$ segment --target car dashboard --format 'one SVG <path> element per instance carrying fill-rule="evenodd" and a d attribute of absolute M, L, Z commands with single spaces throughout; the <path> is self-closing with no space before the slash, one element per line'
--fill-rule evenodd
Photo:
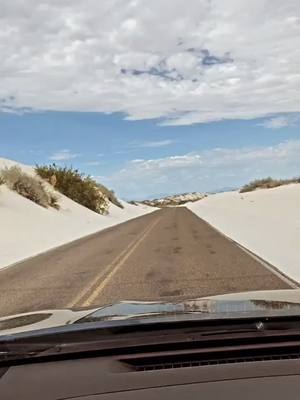
<path fill-rule="evenodd" d="M 215 399 L 219 398 L 232 400 L 239 399 L 296 399 L 300 391 L 300 359 L 288 359 L 249 361 L 251 360 L 209 365 L 170 365 L 156 369 L 151 368 L 140 370 L 131 366 L 118 357 L 93 357 L 50 362 L 36 363 L 7 367 L 0 369 L 0 400 L 73 399 L 98 400 L 141 399 Z"/>

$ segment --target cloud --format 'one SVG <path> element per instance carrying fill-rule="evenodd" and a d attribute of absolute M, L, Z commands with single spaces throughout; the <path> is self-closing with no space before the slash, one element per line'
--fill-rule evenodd
<path fill-rule="evenodd" d="M 215 0 L 190 0 L 187 8 L 185 0 L 133 0 L 129 1 L 113 0 L 102 0 L 72 1 L 66 0 L 20 1 L 2 0 L 0 20 L 0 51 L 1 65 L 0 110 L 10 112 L 32 110 L 89 111 L 109 113 L 114 112 L 124 113 L 127 119 L 134 120 L 154 118 L 167 125 L 183 125 L 227 119 L 250 119 L 300 111 L 300 78 L 299 74 L 300 48 L 298 41 L 300 34 L 300 2 L 296 0 L 283 1 L 279 0 L 244 0 L 223 2 Z"/>
<path fill-rule="evenodd" d="M 296 124 L 300 119 L 300 115 L 296 115 L 292 114 L 293 115 L 285 116 L 279 116 L 267 119 L 257 125 L 270 129 L 280 129 L 288 126 L 292 126 Z"/>
<path fill-rule="evenodd" d="M 151 197 L 163 193 L 178 193 L 188 191 L 212 191 L 228 187 L 238 187 L 254 179 L 270 176 L 279 178 L 299 176 L 300 172 L 300 140 L 281 142 L 275 146 L 246 148 L 218 148 L 186 154 L 148 160 L 136 159 L 128 163 L 120 170 L 111 175 L 104 178 L 104 183 L 115 188 L 118 193 L 127 198 L 142 198 Z"/>
<path fill-rule="evenodd" d="M 166 140 L 153 141 L 137 142 L 133 142 L 132 145 L 133 147 L 148 148 L 152 148 L 163 147 L 168 146 L 176 142 L 173 140 L 166 139 Z"/>
<path fill-rule="evenodd" d="M 143 159 L 135 159 L 131 160 L 132 165 L 133 164 L 136 163 L 140 163 L 144 161 Z"/>
<path fill-rule="evenodd" d="M 175 168 L 180 168 L 188 166 L 194 166 L 203 164 L 202 156 L 198 154 L 189 154 L 181 156 L 172 156 L 164 158 L 156 159 L 144 160 L 140 160 L 136 159 L 130 162 L 139 163 L 139 167 L 144 170 L 155 169 L 161 170 L 170 168 L 174 169 Z"/>
<path fill-rule="evenodd" d="M 54 161 L 65 161 L 70 160 L 76 158 L 80 156 L 80 154 L 73 153 L 68 149 L 64 149 L 62 150 L 56 151 L 56 152 L 52 154 L 49 158 Z"/>

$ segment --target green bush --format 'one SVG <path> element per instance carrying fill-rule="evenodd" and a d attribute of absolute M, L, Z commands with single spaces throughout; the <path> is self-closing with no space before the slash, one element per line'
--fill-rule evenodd
<path fill-rule="evenodd" d="M 267 178 L 254 180 L 254 181 L 249 182 L 251 183 L 245 185 L 240 189 L 240 193 L 243 193 L 253 191 L 259 188 L 262 189 L 267 189 L 289 184 L 294 183 L 300 183 L 300 178 L 284 179 L 274 179 L 270 177 Z"/>
<path fill-rule="evenodd" d="M 17 166 L 14 166 L 9 168 L 4 168 L 1 172 L 0 170 L 1 179 L 11 190 L 15 191 L 22 196 L 32 201 L 41 206 L 46 208 L 50 206 L 59 210 L 58 199 L 54 194 L 47 190 L 43 182 L 39 178 L 29 175 L 24 172 Z"/>
<path fill-rule="evenodd" d="M 78 171 L 78 170 L 71 167 L 60 167 L 54 163 L 48 166 L 36 166 L 35 171 L 41 178 L 46 180 L 54 186 L 56 190 L 57 190 L 74 201 L 90 209 L 91 210 L 100 214 L 106 214 L 108 207 L 108 198 L 98 189 L 97 184 L 90 176 L 86 176 Z"/>

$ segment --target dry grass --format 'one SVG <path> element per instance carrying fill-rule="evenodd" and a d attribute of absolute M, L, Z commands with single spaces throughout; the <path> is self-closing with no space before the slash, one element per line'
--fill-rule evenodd
<path fill-rule="evenodd" d="M 240 193 L 250 192 L 255 190 L 258 189 L 268 189 L 277 187 L 293 183 L 300 183 L 300 178 L 284 179 L 274 179 L 270 177 L 267 178 L 255 180 L 245 185 L 240 189 Z"/>
<path fill-rule="evenodd" d="M 59 209 L 58 199 L 56 195 L 48 190 L 42 180 L 37 177 L 32 176 L 25 173 L 18 166 L 14 166 L 9 168 L 5 168 L 0 171 L 1 181 L 7 185 L 11 190 L 15 191 L 22 196 L 28 199 L 45 208 L 50 207 L 57 209 Z"/>

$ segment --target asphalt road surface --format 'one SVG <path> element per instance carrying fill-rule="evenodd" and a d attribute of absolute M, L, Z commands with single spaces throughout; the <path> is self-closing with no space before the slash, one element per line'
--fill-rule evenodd
<path fill-rule="evenodd" d="M 112 303 L 122 300 L 177 300 L 226 293 L 256 290 L 286 289 L 291 287 L 289 282 L 214 229 L 187 209 L 182 207 L 163 209 L 135 219 L 40 255 L 0 271 L 0 316 L 44 309 L 89 307 Z"/>

